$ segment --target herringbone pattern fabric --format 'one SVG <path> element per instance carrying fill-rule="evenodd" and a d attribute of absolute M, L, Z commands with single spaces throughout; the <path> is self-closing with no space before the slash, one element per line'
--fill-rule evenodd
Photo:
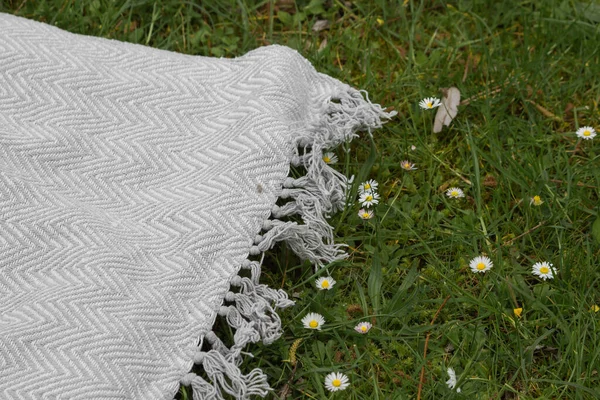
<path fill-rule="evenodd" d="M 317 110 L 333 93 L 348 87 L 316 72 L 298 53 L 283 47 L 263 47 L 235 60 L 194 57 L 103 39 L 74 35 L 44 24 L 0 14 L 0 399 L 172 399 L 182 377 L 191 370 L 198 343 L 210 331 L 231 281 L 241 267 L 281 191 L 297 148 L 296 138 L 317 122 Z"/>

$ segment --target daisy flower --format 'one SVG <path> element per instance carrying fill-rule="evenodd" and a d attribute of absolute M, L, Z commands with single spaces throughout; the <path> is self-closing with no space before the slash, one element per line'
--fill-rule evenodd
<path fill-rule="evenodd" d="M 336 283 L 336 282 L 332 277 L 328 276 L 326 277 L 322 277 L 318 278 L 315 282 L 318 289 L 323 290 L 330 290 Z"/>
<path fill-rule="evenodd" d="M 338 162 L 338 157 L 332 152 L 327 152 L 323 154 L 323 161 L 327 164 L 334 164 Z"/>
<path fill-rule="evenodd" d="M 361 208 L 358 213 L 358 215 L 361 219 L 366 220 L 373 218 L 374 214 L 373 210 L 363 209 Z"/>
<path fill-rule="evenodd" d="M 306 315 L 301 321 L 306 329 L 313 329 L 320 330 L 322 325 L 326 322 L 323 316 L 317 313 L 313 313 L 311 312 Z"/>
<path fill-rule="evenodd" d="M 440 99 L 432 97 L 430 98 L 426 98 L 422 100 L 419 102 L 419 106 L 423 109 L 432 109 L 437 107 L 441 105 Z"/>
<path fill-rule="evenodd" d="M 362 334 L 366 334 L 372 327 L 372 324 L 368 322 L 361 322 L 354 327 L 355 331 Z"/>
<path fill-rule="evenodd" d="M 363 207 L 370 207 L 375 204 L 378 204 L 378 200 L 380 197 L 378 193 L 374 192 L 365 192 L 360 195 L 359 199 L 359 203 L 361 203 Z"/>
<path fill-rule="evenodd" d="M 408 171 L 411 170 L 416 170 L 415 164 L 411 163 L 407 160 L 405 160 L 400 163 L 402 164 L 400 164 L 403 169 Z"/>
<path fill-rule="evenodd" d="M 464 193 L 461 189 L 456 187 L 451 187 L 453 188 L 449 188 L 446 192 L 446 195 L 450 198 L 461 198 L 465 197 Z"/>
<path fill-rule="evenodd" d="M 585 140 L 589 140 L 593 139 L 596 135 L 595 129 L 589 126 L 585 126 L 580 128 L 576 131 L 576 135 L 580 138 Z"/>
<path fill-rule="evenodd" d="M 453 368 L 448 368 L 447 371 L 449 377 L 448 381 L 446 381 L 447 386 L 451 389 L 454 389 L 456 385 L 457 381 L 455 372 Z M 458 388 L 456 389 L 457 393 L 460 393 L 462 391 L 460 390 L 462 389 Z"/>
<path fill-rule="evenodd" d="M 474 273 L 484 273 L 491 269 L 493 267 L 493 263 L 492 262 L 488 257 L 484 256 L 478 256 L 471 260 L 469 265 L 471 269 Z"/>
<path fill-rule="evenodd" d="M 378 182 L 372 179 L 362 183 L 359 187 L 359 191 L 361 194 L 367 192 L 372 192 L 377 190 L 378 186 Z"/>
<path fill-rule="evenodd" d="M 553 271 L 552 264 L 547 262 L 538 262 L 533 265 L 532 269 L 532 273 L 537 276 L 544 280 L 551 279 L 553 279 L 553 273 L 557 271 Z"/>
<path fill-rule="evenodd" d="M 332 392 L 344 390 L 349 386 L 349 381 L 348 377 L 344 374 L 337 372 L 332 372 L 325 377 L 325 385 L 326 389 Z"/>
<path fill-rule="evenodd" d="M 536 195 L 532 197 L 530 201 L 530 204 L 535 206 L 539 206 L 544 203 L 539 195 Z"/>

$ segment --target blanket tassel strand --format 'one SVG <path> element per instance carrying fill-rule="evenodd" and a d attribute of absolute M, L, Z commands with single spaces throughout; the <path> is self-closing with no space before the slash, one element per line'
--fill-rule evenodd
<path fill-rule="evenodd" d="M 362 129 L 370 130 L 382 126 L 382 119 L 390 119 L 396 112 L 387 113 L 379 106 L 370 102 L 367 95 L 345 86 L 341 92 L 331 96 L 319 111 L 320 117 L 296 138 L 297 150 L 291 161 L 292 165 L 304 167 L 306 171 L 305 176 L 295 179 L 290 177 L 284 181 L 280 197 L 289 201 L 272 209 L 271 218 L 263 222 L 262 235 L 257 235 L 249 252 L 250 256 L 257 256 L 269 250 L 278 242 L 284 241 L 300 258 L 310 260 L 317 268 L 345 257 L 344 245 L 334 243 L 333 228 L 327 223 L 327 218 L 344 207 L 349 184 L 347 178 L 324 162 L 322 157 L 325 151 L 357 136 L 356 131 Z M 235 331 L 233 345 L 229 348 L 211 331 L 205 337 L 212 348 L 208 353 L 198 349 L 193 362 L 202 366 L 208 380 L 191 372 L 181 379 L 181 385 L 191 386 L 194 399 L 222 400 L 226 394 L 242 400 L 254 396 L 266 396 L 270 389 L 265 375 L 258 367 L 245 376 L 239 369 L 243 355 L 253 355 L 241 352 L 247 344 L 261 341 L 265 344 L 271 344 L 282 335 L 281 321 L 276 311 L 294 304 L 283 290 L 274 290 L 259 282 L 261 265 L 258 261 L 244 260 L 240 269 L 250 270 L 250 277 L 235 276 L 230 282 L 231 291 L 226 294 L 223 306 L 217 311 Z M 281 220 L 294 215 L 299 216 L 303 223 Z"/>

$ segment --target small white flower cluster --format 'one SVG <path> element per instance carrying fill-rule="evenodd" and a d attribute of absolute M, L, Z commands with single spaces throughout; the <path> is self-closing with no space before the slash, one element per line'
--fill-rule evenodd
<path fill-rule="evenodd" d="M 532 268 L 532 274 L 535 275 L 544 280 L 553 279 L 557 271 L 553 266 L 553 264 L 545 261 L 535 263 Z M 484 273 L 490 270 L 493 266 L 493 262 L 486 256 L 477 256 L 470 261 L 469 266 L 472 272 L 477 273 Z"/>
<path fill-rule="evenodd" d="M 339 372 L 333 372 L 326 375 L 324 382 L 325 388 L 331 392 L 341 391 L 346 389 L 350 385 L 348 376 Z M 312 330 L 321 330 L 326 321 L 323 315 L 313 312 L 308 312 L 301 320 L 304 328 Z M 316 287 L 320 290 L 331 290 L 336 283 L 336 282 L 331 276 L 319 277 L 315 282 Z M 368 333 L 373 326 L 370 322 L 359 322 L 354 328 L 355 331 L 363 335 Z"/>
<path fill-rule="evenodd" d="M 367 208 L 361 208 L 358 213 L 359 217 L 364 220 L 371 219 L 374 215 L 373 211 L 367 209 L 374 205 L 378 204 L 380 196 L 377 192 L 378 183 L 372 179 L 362 183 L 359 187 L 359 202 L 362 206 Z"/>

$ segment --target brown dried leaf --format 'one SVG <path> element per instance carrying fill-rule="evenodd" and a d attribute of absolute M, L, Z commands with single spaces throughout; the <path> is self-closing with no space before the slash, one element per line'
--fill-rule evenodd
<path fill-rule="evenodd" d="M 347 306 L 346 312 L 351 316 L 353 316 L 357 314 L 362 314 L 363 312 L 363 311 L 362 307 L 358 304 L 351 304 Z"/>
<path fill-rule="evenodd" d="M 496 178 L 492 175 L 488 175 L 486 176 L 485 177 L 483 183 L 484 186 L 496 188 L 498 184 Z"/>

